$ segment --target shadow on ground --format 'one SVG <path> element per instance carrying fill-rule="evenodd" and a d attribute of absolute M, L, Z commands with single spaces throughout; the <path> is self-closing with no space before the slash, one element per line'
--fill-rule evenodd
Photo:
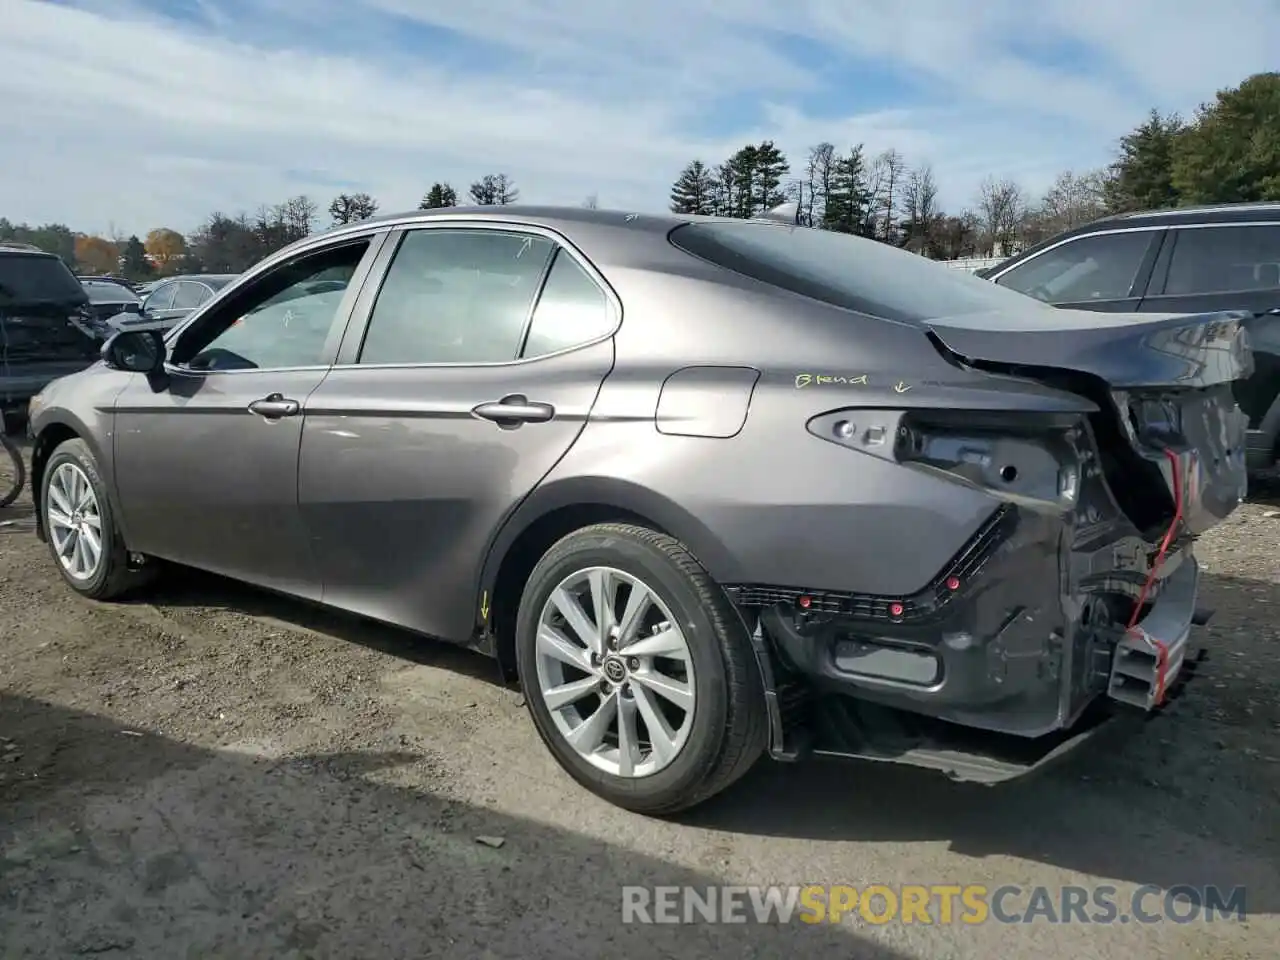
<path fill-rule="evenodd" d="M 622 885 L 712 885 L 713 878 L 560 830 L 374 780 L 422 759 L 408 754 L 327 755 L 280 763 L 190 747 L 165 738 L 133 732 L 96 716 L 0 692 L 0 750 L 21 755 L 5 764 L 0 790 L 0 921 L 6 957 L 94 954 L 139 956 L 310 957 L 735 957 L 817 956 L 905 960 L 905 956 L 832 926 L 742 924 L 706 926 L 622 924 Z M 503 838 L 497 849 L 478 843 L 476 836 Z"/>
<path fill-rule="evenodd" d="M 1212 656 L 1181 702 L 1125 742 L 1086 747 L 1057 770 L 1035 778 L 991 788 L 952 783 L 939 775 L 898 766 L 843 762 L 814 762 L 795 766 L 763 762 L 740 785 L 684 818 L 691 825 L 746 834 L 838 841 L 887 842 L 949 841 L 954 852 L 976 857 L 1005 855 L 1138 884 L 1248 886 L 1251 914 L 1280 914 L 1280 831 L 1276 831 L 1274 780 L 1253 779 L 1258 768 L 1207 733 L 1206 721 L 1255 725 L 1273 741 L 1280 724 L 1275 705 L 1275 669 L 1257 679 L 1266 717 L 1229 716 L 1243 706 L 1243 691 L 1217 689 L 1223 660 Z M 399 657 L 498 682 L 494 662 L 478 654 L 185 570 L 146 597 L 158 606 L 220 606 L 313 629 Z M 1212 650 L 1216 640 L 1249 624 L 1233 611 L 1280 610 L 1280 589 L 1268 583 L 1209 575 L 1205 584 L 1206 603 L 1223 608 L 1197 641 Z"/>

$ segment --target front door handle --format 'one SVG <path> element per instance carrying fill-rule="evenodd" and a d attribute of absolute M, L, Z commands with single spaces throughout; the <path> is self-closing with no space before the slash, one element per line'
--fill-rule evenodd
<path fill-rule="evenodd" d="M 248 406 L 249 411 L 268 419 L 277 419 L 297 415 L 301 408 L 299 401 L 285 398 L 280 393 L 274 393 L 252 402 Z"/>
<path fill-rule="evenodd" d="M 473 408 L 472 413 L 477 417 L 495 422 L 500 426 L 508 429 L 517 427 L 524 423 L 537 423 L 550 421 L 555 416 L 555 408 L 549 404 L 529 401 L 524 395 L 513 394 L 496 401 L 483 403 Z"/>

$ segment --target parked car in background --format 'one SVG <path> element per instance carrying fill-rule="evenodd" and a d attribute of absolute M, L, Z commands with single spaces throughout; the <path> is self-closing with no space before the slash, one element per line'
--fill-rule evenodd
<path fill-rule="evenodd" d="M 491 206 L 408 213 L 339 227 L 283 248 L 172 330 L 116 333 L 93 370 L 55 382 L 31 403 L 37 531 L 69 589 L 104 600 L 144 585 L 162 560 L 196 567 L 485 651 L 522 684 L 534 725 L 557 762 L 583 786 L 631 810 L 664 814 L 699 803 L 738 780 L 763 753 L 791 761 L 811 751 L 923 765 L 990 782 L 1019 775 L 1066 752 L 1125 711 L 1144 717 L 1163 707 L 1190 673 L 1190 629 L 1201 621 L 1194 539 L 1234 511 L 1245 489 L 1243 421 L 1230 392 L 1251 361 L 1237 314 L 1101 318 L 1044 304 L 874 240 L 776 223 L 565 208 Z"/>
<path fill-rule="evenodd" d="M 1051 238 L 986 271 L 987 280 L 1059 307 L 1107 312 L 1196 313 L 1219 310 L 1245 310 L 1253 315 L 1246 325 L 1254 355 L 1254 374 L 1235 385 L 1236 400 L 1249 419 L 1248 460 L 1251 470 L 1275 465 L 1280 450 L 1280 202 L 1189 207 L 1125 214 L 1100 219 Z"/>
<path fill-rule="evenodd" d="M 121 313 L 140 314 L 142 306 L 142 300 L 131 288 L 114 280 L 98 279 L 81 279 L 81 285 L 90 299 L 88 308 L 93 317 L 104 322 Z"/>
<path fill-rule="evenodd" d="M 123 285 L 136 294 L 140 293 L 139 292 L 138 284 L 128 278 L 114 275 L 79 275 L 78 278 L 82 283 L 85 281 L 103 281 L 112 282 Z"/>
<path fill-rule="evenodd" d="M 108 328 L 92 315 L 88 292 L 59 257 L 27 245 L 0 243 L 0 410 L 7 424 L 23 420 L 29 399 L 53 379 L 81 370 L 96 361 Z"/>
<path fill-rule="evenodd" d="M 137 321 L 129 320 L 131 324 L 144 324 L 161 330 L 171 328 L 212 297 L 239 275 L 233 274 L 201 274 L 169 277 L 157 282 L 147 293 L 142 302 L 141 316 Z"/>

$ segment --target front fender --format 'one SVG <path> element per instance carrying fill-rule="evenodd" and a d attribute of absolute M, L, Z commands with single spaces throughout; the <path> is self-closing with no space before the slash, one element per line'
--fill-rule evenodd
<path fill-rule="evenodd" d="M 83 408 L 88 412 L 83 418 L 76 409 L 58 404 L 56 397 L 45 397 L 45 404 L 32 414 L 29 421 L 29 431 L 33 440 L 31 456 L 30 486 L 33 502 L 37 504 L 35 515 L 37 537 L 43 541 L 46 535 L 38 506 L 45 466 L 54 449 L 65 440 L 74 437 L 83 441 L 95 458 L 106 481 L 106 492 L 116 525 L 122 537 L 128 543 L 127 518 L 121 508 L 114 483 L 114 438 L 115 400 L 124 386 L 114 384 L 92 400 L 97 401 Z M 75 374 L 77 380 L 85 374 Z"/>

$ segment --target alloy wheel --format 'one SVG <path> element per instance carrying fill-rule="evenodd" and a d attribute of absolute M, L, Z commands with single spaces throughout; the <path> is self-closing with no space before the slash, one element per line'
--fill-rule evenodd
<path fill-rule="evenodd" d="M 102 535 L 102 521 L 99 503 L 91 483 L 82 468 L 72 462 L 59 463 L 50 478 L 47 489 L 46 510 L 50 537 L 57 557 L 65 572 L 75 580 L 89 580 L 98 572 L 103 558 Z"/>
<path fill-rule="evenodd" d="M 560 582 L 548 598 L 539 617 L 536 640 L 538 691 L 561 736 L 581 756 L 597 768 L 615 776 L 631 778 L 653 775 L 675 760 L 690 735 L 695 706 L 694 669 L 688 641 L 666 604 L 652 587 L 632 575 L 611 567 L 592 567 L 575 572 Z"/>

